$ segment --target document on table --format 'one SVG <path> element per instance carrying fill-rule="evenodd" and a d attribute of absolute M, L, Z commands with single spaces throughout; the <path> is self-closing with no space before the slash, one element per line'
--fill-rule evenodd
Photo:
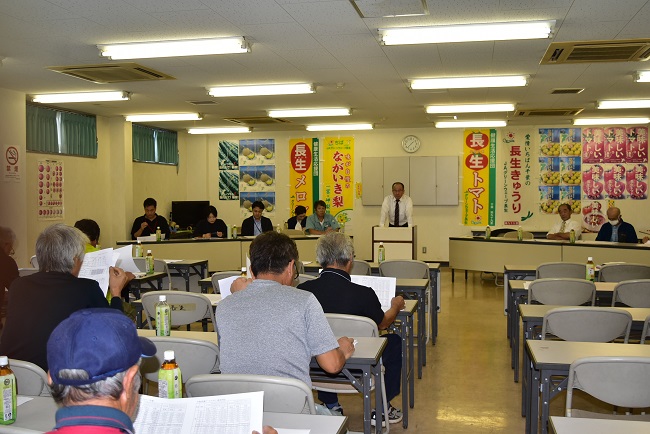
<path fill-rule="evenodd" d="M 391 300 L 395 297 L 396 289 L 396 278 L 392 277 L 364 276 L 366 275 L 351 275 L 351 281 L 354 283 L 372 288 L 377 295 L 381 304 L 383 310 L 386 311 L 390 309 L 391 305 Z"/>
<path fill-rule="evenodd" d="M 135 432 L 139 434 L 206 434 L 226 432 L 230 434 L 249 434 L 254 430 L 262 434 L 263 420 L 263 392 L 255 392 L 227 395 L 174 399 L 167 399 L 141 395 L 139 409 L 134 424 Z"/>
<path fill-rule="evenodd" d="M 86 253 L 78 277 L 91 279 L 97 281 L 105 296 L 107 293 L 109 285 L 109 267 L 114 266 L 117 259 L 112 248 L 108 248 L 97 251 Z"/>
<path fill-rule="evenodd" d="M 218 280 L 219 288 L 222 299 L 222 300 L 226 297 L 231 294 L 231 290 L 230 289 L 233 282 L 241 276 L 232 276 L 230 277 Z"/>

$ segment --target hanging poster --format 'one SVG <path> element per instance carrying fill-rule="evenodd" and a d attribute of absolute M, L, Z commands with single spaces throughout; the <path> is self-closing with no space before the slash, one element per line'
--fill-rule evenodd
<path fill-rule="evenodd" d="M 38 202 L 38 220 L 62 220 L 64 217 L 64 180 L 63 161 L 55 160 L 43 160 L 38 162 L 37 178 Z"/>
<path fill-rule="evenodd" d="M 495 203 L 494 178 L 496 174 L 496 130 L 491 129 L 475 131 L 466 129 L 464 133 L 463 182 L 463 199 L 462 224 L 469 226 L 493 226 L 495 222 L 495 214 L 496 208 Z"/>
<path fill-rule="evenodd" d="M 219 170 L 219 200 L 239 200 L 239 172 L 231 170 Z"/>
<path fill-rule="evenodd" d="M 239 145 L 237 142 L 223 141 L 219 141 L 218 146 L 218 166 L 219 170 L 235 170 L 239 168 Z"/>
<path fill-rule="evenodd" d="M 239 141 L 239 166 L 275 165 L 275 139 L 247 139 Z"/>
<path fill-rule="evenodd" d="M 252 215 L 252 204 L 256 201 L 261 201 L 264 206 L 263 214 L 265 217 L 273 219 L 275 215 L 275 207 L 276 201 L 275 196 L 275 192 L 240 192 L 240 215 L 242 218 L 246 218 Z"/>
<path fill-rule="evenodd" d="M 290 165 L 289 172 L 290 185 L 289 194 L 289 214 L 292 215 L 296 206 L 301 205 L 307 209 L 307 214 L 312 214 L 311 210 L 316 197 L 319 197 L 318 190 L 319 183 L 318 170 L 318 148 L 319 144 L 318 139 L 314 138 L 308 139 L 290 139 L 289 144 Z"/>
<path fill-rule="evenodd" d="M 322 151 L 323 163 L 323 192 L 322 197 L 327 206 L 327 212 L 333 215 L 339 223 L 343 225 L 347 228 L 351 228 L 354 194 L 355 190 L 354 183 L 354 137 L 326 137 L 324 140 L 324 147 Z"/>
<path fill-rule="evenodd" d="M 535 215 L 537 208 L 537 184 L 534 180 L 531 151 L 531 135 L 528 130 L 508 128 L 503 134 L 502 144 L 499 148 L 500 155 L 498 160 L 504 162 L 499 167 L 503 178 L 502 205 L 503 226 L 518 226 Z"/>

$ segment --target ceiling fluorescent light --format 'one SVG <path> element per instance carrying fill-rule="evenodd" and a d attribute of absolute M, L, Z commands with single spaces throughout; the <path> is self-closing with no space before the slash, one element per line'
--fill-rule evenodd
<path fill-rule="evenodd" d="M 527 86 L 528 76 L 487 76 L 485 77 L 465 77 L 443 78 L 414 79 L 410 80 L 410 86 L 412 90 L 432 89 L 476 88 L 505 87 L 514 87 Z"/>
<path fill-rule="evenodd" d="M 369 130 L 373 129 L 373 124 L 367 123 L 360 124 L 333 124 L 311 125 L 307 125 L 306 128 L 307 131 L 338 131 L 361 130 Z"/>
<path fill-rule="evenodd" d="M 269 117 L 278 118 L 306 117 L 325 116 L 350 116 L 350 108 L 325 108 L 323 109 L 298 109 L 276 110 L 270 110 L 267 112 Z"/>
<path fill-rule="evenodd" d="M 187 130 L 189 134 L 220 134 L 243 133 L 251 133 L 251 127 L 215 127 L 213 128 L 191 128 Z"/>
<path fill-rule="evenodd" d="M 649 118 L 637 117 L 639 118 L 590 118 L 574 119 L 573 124 L 577 126 L 588 125 L 614 125 L 627 124 L 631 125 L 638 124 L 645 124 L 650 122 Z"/>
<path fill-rule="evenodd" d="M 507 112 L 514 111 L 515 105 L 513 104 L 469 104 L 465 105 L 432 105 L 426 107 L 426 112 L 430 114 L 447 113 L 469 113 L 492 112 Z"/>
<path fill-rule="evenodd" d="M 507 122 L 503 120 L 492 120 L 488 121 L 455 121 L 435 122 L 435 128 L 482 128 L 501 127 L 505 127 L 507 124 Z"/>
<path fill-rule="evenodd" d="M 434 26 L 378 29 L 384 45 L 398 45 L 479 41 L 511 40 L 528 39 L 542 39 L 550 37 L 555 20 L 546 21 L 513 22 Z"/>
<path fill-rule="evenodd" d="M 295 83 L 293 84 L 254 85 L 232 86 L 221 86 L 208 89 L 208 95 L 215 97 L 253 96 L 276 95 L 303 94 L 315 93 L 315 91 L 313 83 Z"/>
<path fill-rule="evenodd" d="M 202 115 L 198 113 L 168 113 L 166 114 L 152 114 L 130 115 L 125 116 L 126 121 L 133 122 L 146 122 L 169 121 L 177 121 L 198 120 L 202 120 Z"/>
<path fill-rule="evenodd" d="M 638 71 L 635 78 L 635 82 L 650 82 L 650 71 Z"/>
<path fill-rule="evenodd" d="M 33 95 L 32 101 L 38 103 L 61 103 L 84 102 L 120 101 L 125 101 L 130 99 L 130 93 L 123 91 L 104 91 L 102 92 L 86 92 L 72 93 L 50 94 L 41 94 Z"/>
<path fill-rule="evenodd" d="M 597 109 L 617 109 L 640 108 L 650 108 L 650 100 L 646 99 L 644 100 L 606 100 L 598 101 L 596 105 Z"/>
<path fill-rule="evenodd" d="M 239 37 L 214 38 L 183 40 L 173 40 L 140 42 L 105 45 L 97 45 L 101 56 L 114 60 L 171 57 L 244 53 L 249 52 L 250 48 L 244 37 Z"/>

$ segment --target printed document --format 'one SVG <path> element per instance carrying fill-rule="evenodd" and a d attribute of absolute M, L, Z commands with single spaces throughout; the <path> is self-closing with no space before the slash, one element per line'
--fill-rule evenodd
<path fill-rule="evenodd" d="M 351 275 L 351 281 L 354 283 L 372 288 L 377 295 L 381 304 L 382 308 L 385 312 L 389 310 L 391 306 L 391 300 L 395 297 L 396 289 L 396 278 L 392 277 L 384 277 L 360 275 Z"/>
<path fill-rule="evenodd" d="M 105 296 L 107 293 L 109 285 L 109 267 L 114 266 L 116 263 L 117 258 L 114 256 L 112 247 L 98 251 L 85 253 L 80 272 L 78 277 L 91 279 L 97 281 Z"/>

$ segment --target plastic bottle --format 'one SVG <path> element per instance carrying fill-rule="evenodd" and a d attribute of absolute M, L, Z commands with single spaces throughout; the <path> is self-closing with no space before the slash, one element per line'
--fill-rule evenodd
<path fill-rule="evenodd" d="M 489 225 L 486 228 L 485 235 L 485 239 L 488 240 L 491 238 L 491 229 Z"/>
<path fill-rule="evenodd" d="M 569 240 L 571 244 L 574 244 L 576 240 L 575 230 L 573 229 L 572 228 L 569 234 Z"/>
<path fill-rule="evenodd" d="M 238 237 L 237 228 L 237 226 L 235 225 L 233 225 L 232 230 L 232 238 L 235 239 Z"/>
<path fill-rule="evenodd" d="M 169 399 L 182 398 L 182 378 L 181 371 L 175 360 L 174 350 L 166 350 L 164 353 L 164 360 L 158 374 L 158 389 L 160 398 L 167 398 Z"/>
<path fill-rule="evenodd" d="M 141 242 L 142 241 L 137 241 L 137 243 L 135 247 L 135 257 L 142 257 L 143 255 L 143 248 Z"/>
<path fill-rule="evenodd" d="M 162 235 L 160 227 L 157 227 L 156 232 L 156 241 L 161 241 L 162 237 Z"/>
<path fill-rule="evenodd" d="M 382 241 L 379 243 L 378 252 L 378 263 L 380 263 L 384 262 L 386 258 L 385 255 L 385 248 Z"/>
<path fill-rule="evenodd" d="M 147 254 L 145 258 L 146 272 L 149 275 L 154 273 L 154 258 L 152 254 L 151 250 L 147 250 Z"/>
<path fill-rule="evenodd" d="M 8 356 L 0 356 L 0 396 L 2 400 L 2 415 L 0 418 L 0 424 L 7 425 L 14 423 L 16 420 L 17 412 L 16 414 L 17 402 L 16 378 L 8 363 Z"/>
<path fill-rule="evenodd" d="M 340 225 L 340 227 L 339 232 L 344 233 L 345 233 L 345 222 L 341 222 Z"/>
<path fill-rule="evenodd" d="M 517 232 L 517 237 L 518 241 L 522 241 L 523 239 L 523 228 L 520 226 L 519 225 Z"/>
<path fill-rule="evenodd" d="M 170 336 L 171 320 L 171 309 L 169 305 L 166 300 L 166 295 L 159 295 L 159 301 L 156 305 L 155 309 L 156 321 L 156 336 Z"/>
<path fill-rule="evenodd" d="M 592 281 L 592 283 L 595 279 L 595 265 L 592 257 L 588 257 L 588 260 L 586 264 L 586 280 Z"/>
<path fill-rule="evenodd" d="M 247 277 L 247 268 L 245 267 L 241 267 L 241 276 L 243 277 Z"/>
<path fill-rule="evenodd" d="M 228 226 L 227 229 L 226 239 L 227 238 L 229 239 L 232 238 L 232 227 Z"/>
<path fill-rule="evenodd" d="M 276 224 L 276 231 L 277 233 L 281 233 L 282 232 L 280 224 Z"/>

